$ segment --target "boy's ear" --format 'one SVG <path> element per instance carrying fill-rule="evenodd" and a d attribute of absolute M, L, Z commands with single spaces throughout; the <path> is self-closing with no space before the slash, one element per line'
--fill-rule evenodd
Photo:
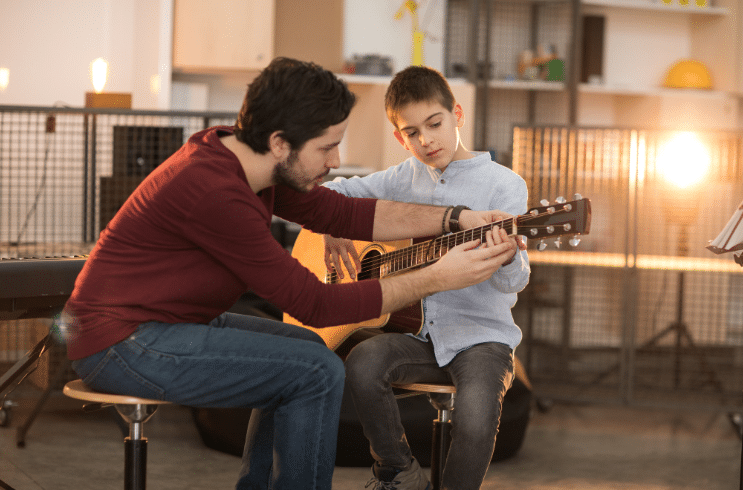
<path fill-rule="evenodd" d="M 408 150 L 408 148 L 402 135 L 398 130 L 394 130 L 394 132 L 393 133 L 398 142 L 407 150 Z"/>
<path fill-rule="evenodd" d="M 456 117 L 457 122 L 457 126 L 458 128 L 462 128 L 464 124 L 464 112 L 460 104 L 456 104 L 454 108 L 454 113 Z"/>
<path fill-rule="evenodd" d="M 269 149 L 273 156 L 278 159 L 282 159 L 286 157 L 291 150 L 291 145 L 285 140 L 281 131 L 274 131 L 269 137 Z"/>

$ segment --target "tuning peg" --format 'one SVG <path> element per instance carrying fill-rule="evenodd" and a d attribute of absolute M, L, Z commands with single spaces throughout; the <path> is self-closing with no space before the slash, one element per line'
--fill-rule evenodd
<path fill-rule="evenodd" d="M 581 194 L 577 193 L 576 194 L 575 193 L 573 197 L 574 199 L 575 200 L 581 200 L 583 198 Z"/>
<path fill-rule="evenodd" d="M 549 206 L 550 204 L 550 202 L 546 199 L 542 199 L 540 202 L 541 205 L 544 206 Z"/>
<path fill-rule="evenodd" d="M 554 226 L 550 225 L 549 225 L 545 228 L 547 232 L 548 233 L 550 234 L 554 233 L 555 229 Z"/>
<path fill-rule="evenodd" d="M 556 248 L 559 249 L 561 248 L 561 242 L 562 244 L 561 237 L 557 237 L 554 242 Z"/>
<path fill-rule="evenodd" d="M 566 200 L 563 196 L 560 196 L 555 199 L 556 204 L 557 203 L 559 204 L 563 204 L 567 201 Z"/>
<path fill-rule="evenodd" d="M 578 235 L 574 235 L 568 242 L 571 247 L 577 247 L 581 240 L 580 236 Z"/>
<path fill-rule="evenodd" d="M 543 238 L 538 244 L 537 246 L 537 250 L 540 251 L 544 251 L 547 247 L 547 243 L 546 243 Z"/>

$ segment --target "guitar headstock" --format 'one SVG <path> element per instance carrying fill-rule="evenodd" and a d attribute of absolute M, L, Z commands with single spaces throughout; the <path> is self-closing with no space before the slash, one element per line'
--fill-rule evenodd
<path fill-rule="evenodd" d="M 590 200 L 576 194 L 573 201 L 567 202 L 563 197 L 559 197 L 551 204 L 545 200 L 541 201 L 542 206 L 530 209 L 528 213 L 517 218 L 517 234 L 532 238 L 541 238 L 540 242 L 537 247 L 540 252 L 546 248 L 545 237 L 556 237 L 555 244 L 559 249 L 562 235 L 573 235 L 569 241 L 570 246 L 576 247 L 580 241 L 580 235 L 588 234 L 590 230 L 591 212 Z"/>

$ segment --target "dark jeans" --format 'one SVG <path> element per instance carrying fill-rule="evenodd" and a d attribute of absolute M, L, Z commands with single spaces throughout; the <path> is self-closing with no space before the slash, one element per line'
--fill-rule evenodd
<path fill-rule="evenodd" d="M 408 467 L 412 456 L 400 418 L 399 410 L 390 383 L 412 383 L 416 382 L 453 383 L 457 389 L 452 417 L 452 441 L 443 473 L 442 486 L 446 489 L 479 489 L 492 458 L 503 399 L 513 380 L 514 374 L 512 350 L 504 344 L 490 343 L 476 345 L 458 354 L 449 364 L 442 368 L 437 365 L 431 342 L 424 342 L 406 335 L 393 333 L 379 335 L 366 340 L 355 346 L 346 359 L 347 380 L 355 406 L 366 436 L 370 442 L 372 456 L 383 466 Z"/>
<path fill-rule="evenodd" d="M 168 324 L 153 322 L 141 324 L 134 334 L 108 349 L 73 363 L 73 368 L 86 384 L 97 390 L 163 400 L 192 407 L 253 407 L 237 489 L 283 490 L 312 489 L 330 490 L 335 461 L 338 422 L 344 381 L 343 363 L 315 333 L 303 328 L 257 317 L 225 313 L 209 324 Z"/>

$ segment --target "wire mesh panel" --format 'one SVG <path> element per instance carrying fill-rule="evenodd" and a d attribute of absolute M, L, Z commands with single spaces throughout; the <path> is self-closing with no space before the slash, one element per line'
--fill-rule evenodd
<path fill-rule="evenodd" d="M 542 198 L 579 193 L 592 200 L 591 230 L 576 249 L 561 248 L 529 253 L 533 268 L 532 282 L 521 296 L 515 313 L 525 330 L 524 352 L 533 381 L 557 396 L 575 398 L 612 398 L 647 403 L 677 401 L 737 405 L 743 385 L 740 367 L 743 330 L 743 271 L 729 256 L 716 256 L 704 247 L 719 234 L 742 199 L 740 157 L 743 135 L 736 132 L 709 132 L 687 133 L 633 129 L 523 126 L 514 128 L 514 170 L 527 180 L 532 207 Z"/>
<path fill-rule="evenodd" d="M 190 135 L 206 127 L 219 124 L 232 125 L 237 114 L 114 110 L 2 106 L 0 110 L 0 258 L 79 255 L 88 253 L 101 231 L 138 184 L 163 161 L 180 147 Z"/>
<path fill-rule="evenodd" d="M 189 136 L 209 126 L 234 124 L 236 114 L 88 109 L 40 107 L 0 106 L 0 259 L 40 257 L 63 257 L 88 254 L 100 233 L 139 183 L 153 170 L 182 146 Z M 11 311 L 0 324 L 0 373 L 9 367 L 47 333 L 48 327 L 34 319 L 18 319 Z M 33 378 L 40 387 L 52 383 L 52 374 L 66 363 L 64 349 L 52 349 L 44 366 L 36 371 Z"/>

